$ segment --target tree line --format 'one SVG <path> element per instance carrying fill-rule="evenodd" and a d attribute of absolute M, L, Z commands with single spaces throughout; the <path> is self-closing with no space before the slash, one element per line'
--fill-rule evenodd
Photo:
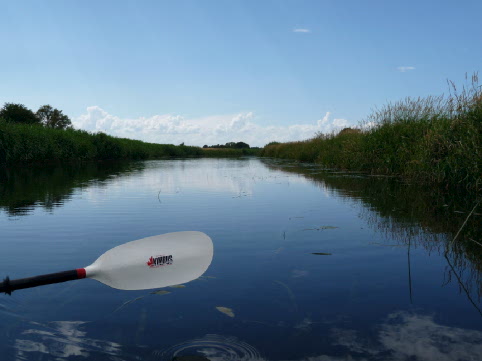
<path fill-rule="evenodd" d="M 45 127 L 55 129 L 73 129 L 70 118 L 61 111 L 49 105 L 43 105 L 35 112 L 28 108 L 23 104 L 5 103 L 0 111 L 0 118 L 7 122 L 27 124 L 38 125 L 42 125 Z"/>
<path fill-rule="evenodd" d="M 209 145 L 204 145 L 203 148 L 221 148 L 240 149 L 250 149 L 250 148 L 249 144 L 242 142 L 229 142 L 224 145 L 217 144 L 215 145 L 207 146 Z"/>

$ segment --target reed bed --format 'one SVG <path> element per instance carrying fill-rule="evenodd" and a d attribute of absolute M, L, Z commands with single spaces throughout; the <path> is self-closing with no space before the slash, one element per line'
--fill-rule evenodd
<path fill-rule="evenodd" d="M 202 148 L 202 157 L 231 157 L 252 156 L 260 155 L 259 154 L 261 150 L 256 148 L 243 149 L 223 148 Z"/>
<path fill-rule="evenodd" d="M 0 119 L 0 164 L 15 164 L 51 161 L 94 160 L 137 159 L 144 159 L 168 157 L 202 155 L 201 149 L 197 147 L 147 143 L 141 141 L 114 137 L 101 133 L 90 133 L 85 131 L 69 129 L 65 130 L 45 128 L 39 125 L 31 125 L 6 122 Z"/>
<path fill-rule="evenodd" d="M 468 84 L 459 92 L 454 84 L 450 83 L 451 93 L 447 96 L 416 98 L 408 98 L 394 103 L 390 103 L 375 111 L 355 129 L 348 128 L 336 134 L 318 134 L 313 138 L 305 141 L 266 145 L 261 154 L 266 157 L 285 158 L 318 163 L 327 168 L 337 168 L 379 174 L 400 176 L 415 182 L 440 184 L 446 187 L 461 187 L 470 192 L 480 193 L 482 182 L 482 87 L 478 85 L 478 78 L 476 73 Z"/>

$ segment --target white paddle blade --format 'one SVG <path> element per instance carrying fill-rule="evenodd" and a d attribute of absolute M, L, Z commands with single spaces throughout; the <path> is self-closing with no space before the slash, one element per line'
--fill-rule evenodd
<path fill-rule="evenodd" d="M 190 231 L 165 234 L 146 238 L 126 243 L 110 250 L 103 254 L 91 265 L 85 268 L 87 277 L 92 278 L 116 289 L 133 290 L 159 288 L 188 282 L 201 276 L 207 269 L 211 263 L 213 256 L 213 246 L 211 238 L 202 232 Z"/>

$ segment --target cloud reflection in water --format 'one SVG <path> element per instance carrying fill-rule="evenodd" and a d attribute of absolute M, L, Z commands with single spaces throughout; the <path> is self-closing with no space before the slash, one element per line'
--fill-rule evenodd
<path fill-rule="evenodd" d="M 87 358 L 91 358 L 91 353 L 99 354 L 105 354 L 113 356 L 121 355 L 122 349 L 120 344 L 113 342 L 93 339 L 86 337 L 86 333 L 78 328 L 86 322 L 78 321 L 57 321 L 49 323 L 52 327 L 48 327 L 35 323 L 30 323 L 37 327 L 23 331 L 21 338 L 17 338 L 14 345 L 16 360 L 31 360 L 46 359 L 38 356 L 38 353 L 51 356 L 47 359 L 65 359 L 82 357 Z"/>
<path fill-rule="evenodd" d="M 332 345 L 344 348 L 344 356 L 324 354 L 293 360 L 282 361 L 366 361 L 370 360 L 385 361 L 419 360 L 428 361 L 454 361 L 479 360 L 482 353 L 482 332 L 474 330 L 446 326 L 436 323 L 432 316 L 409 313 L 404 311 L 391 313 L 378 327 L 375 335 L 370 338 L 360 334 L 355 330 L 336 328 L 331 330 Z M 165 351 L 156 353 L 162 361 L 170 361 L 174 356 L 194 354 L 200 354 L 212 361 L 258 361 L 267 360 L 253 347 L 235 338 L 218 335 L 206 335 L 206 336 L 174 346 Z M 302 344 L 299 351 L 302 353 Z"/>
<path fill-rule="evenodd" d="M 352 329 L 332 328 L 330 332 L 332 346 L 343 349 L 342 357 L 338 351 L 336 356 L 325 354 L 287 361 L 346 361 L 351 360 L 400 361 L 404 360 L 447 361 L 478 360 L 482 352 L 482 332 L 474 330 L 446 326 L 436 323 L 433 316 L 399 311 L 390 314 L 376 329 L 375 334 L 370 337 Z M 39 360 L 39 354 L 48 355 L 46 359 L 65 359 L 80 358 L 97 359 L 101 355 L 110 359 L 133 359 L 125 351 L 125 347 L 115 342 L 86 338 L 86 332 L 79 329 L 85 322 L 77 321 L 60 321 L 50 323 L 53 327 L 46 327 L 36 323 L 34 328 L 23 331 L 21 337 L 15 340 L 16 360 Z M 232 336 L 228 336 L 208 334 L 203 337 L 183 342 L 164 350 L 152 352 L 150 359 L 169 361 L 175 356 L 190 355 L 202 355 L 212 361 L 266 361 L 262 354 L 252 346 Z M 299 345 L 301 355 L 303 352 L 302 345 Z M 143 353 L 147 350 L 142 346 Z"/>

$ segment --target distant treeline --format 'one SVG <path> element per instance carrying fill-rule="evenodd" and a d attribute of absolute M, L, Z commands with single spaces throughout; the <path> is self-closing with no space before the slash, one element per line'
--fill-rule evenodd
<path fill-rule="evenodd" d="M 160 144 L 146 143 L 141 141 L 115 137 L 100 133 L 90 133 L 86 131 L 73 129 L 70 119 L 60 111 L 49 106 L 43 106 L 35 113 L 21 104 L 6 103 L 0 111 L 0 164 L 12 164 L 32 162 L 85 160 L 145 159 L 178 156 L 190 156 L 195 155 L 199 156 L 203 154 L 201 148 L 181 145 Z"/>
<path fill-rule="evenodd" d="M 259 147 L 255 147 L 251 148 L 249 145 L 249 144 L 242 142 L 229 142 L 223 145 L 218 144 L 209 146 L 208 145 L 204 145 L 203 147 L 204 149 L 209 148 L 220 149 L 218 148 L 229 149 L 260 149 Z"/>
<path fill-rule="evenodd" d="M 328 168 L 336 168 L 380 174 L 400 176 L 412 181 L 428 183 L 437 183 L 445 187 L 460 187 L 472 193 L 480 194 L 482 183 L 482 88 L 478 84 L 478 77 L 474 75 L 470 86 L 458 91 L 452 82 L 451 94 L 447 97 L 407 98 L 401 101 L 387 105 L 376 111 L 356 129 L 347 128 L 336 134 L 318 134 L 312 139 L 298 142 L 282 143 L 273 142 L 265 146 L 261 153 L 261 156 L 293 159 L 305 162 L 316 162 Z"/>
<path fill-rule="evenodd" d="M 249 144 L 242 142 L 229 142 L 223 145 L 219 144 L 209 146 L 204 144 L 203 149 L 203 156 L 208 157 L 228 157 L 251 156 L 255 156 L 260 154 L 261 148 L 257 147 L 250 147 Z"/>

